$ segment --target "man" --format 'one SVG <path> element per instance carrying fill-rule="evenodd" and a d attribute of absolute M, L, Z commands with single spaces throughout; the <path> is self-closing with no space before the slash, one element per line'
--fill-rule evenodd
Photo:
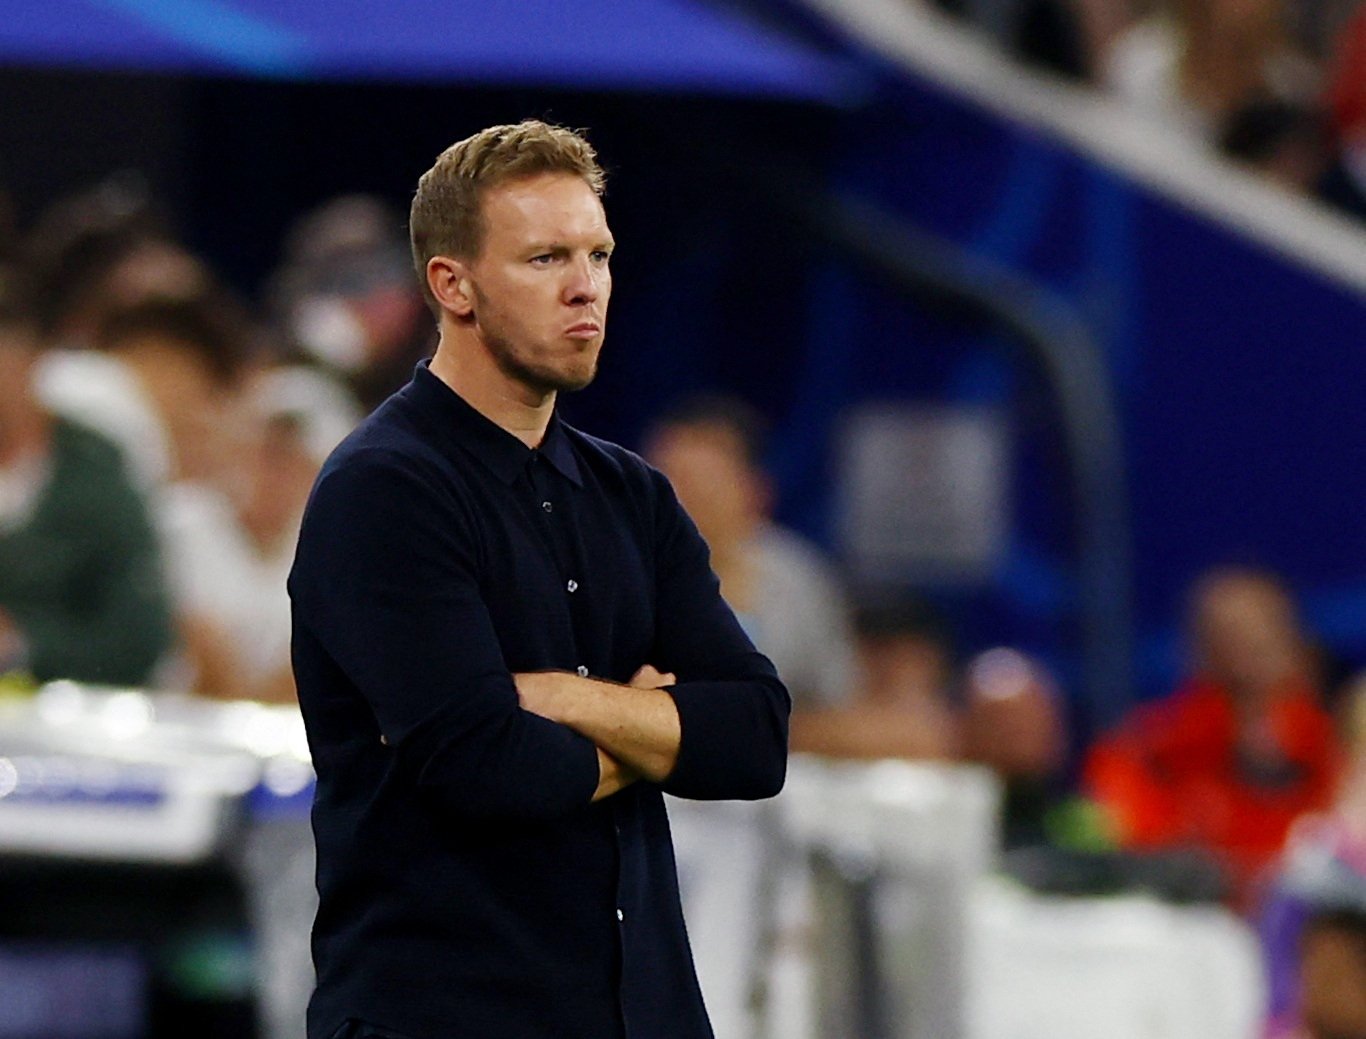
<path fill-rule="evenodd" d="M 644 456 L 664 473 L 705 540 L 726 601 L 739 617 L 753 641 L 778 665 L 797 711 L 841 704 L 851 696 L 854 673 L 853 637 L 843 590 L 828 564 L 811 545 L 772 519 L 774 492 L 762 465 L 764 426 L 762 418 L 742 400 L 721 395 L 700 395 L 676 403 L 647 435 Z"/>
<path fill-rule="evenodd" d="M 793 701 L 790 730 L 792 750 L 805 750 L 797 741 L 803 720 L 819 708 L 842 703 L 852 691 L 852 643 L 843 595 L 833 572 L 813 547 L 771 519 L 774 492 L 763 465 L 765 422 L 743 399 L 706 393 L 678 401 L 654 423 L 644 439 L 644 454 L 667 478 L 707 544 L 722 595 L 756 645 L 776 664 Z M 691 942 L 698 956 L 699 979 L 716 1034 L 724 1038 L 761 1034 L 781 1020 L 778 957 L 781 947 L 799 944 L 805 924 L 803 874 L 787 869 L 791 851 L 780 835 L 778 809 L 718 811 L 674 802 L 669 808 Z"/>
<path fill-rule="evenodd" d="M 123 467 L 117 448 L 95 432 L 45 410 L 33 390 L 33 374 L 41 354 L 36 321 L 10 273 L 0 267 L 0 674 L 13 670 L 27 671 L 42 682 L 62 678 L 113 685 L 139 685 L 151 682 L 172 646 L 171 611 L 152 523 L 146 505 Z"/>
<path fill-rule="evenodd" d="M 1140 851 L 1193 847 L 1213 854 L 1226 870 L 1236 903 L 1246 906 L 1261 873 L 1280 852 L 1292 823 L 1305 813 L 1321 810 L 1330 803 L 1338 776 L 1339 752 L 1331 718 L 1320 705 L 1306 642 L 1290 593 L 1275 575 L 1239 568 L 1220 568 L 1207 573 L 1195 584 L 1189 630 L 1198 667 L 1171 696 L 1139 708 L 1090 750 L 1083 775 L 1089 794 L 1104 808 L 1121 846 Z"/>
<path fill-rule="evenodd" d="M 633 454 L 569 428 L 553 414 L 557 393 L 589 384 L 603 340 L 613 243 L 600 200 L 603 174 L 587 141 L 565 129 L 527 122 L 487 129 L 447 149 L 420 181 L 410 212 L 414 259 L 441 333 L 434 359 L 341 445 L 323 469 L 307 509 L 292 579 L 295 672 L 318 777 L 314 814 L 320 905 L 313 937 L 318 986 L 309 1011 L 309 1039 L 368 1035 L 497 1039 L 709 1037 L 712 1033 L 699 995 L 683 926 L 662 791 L 693 798 L 764 798 L 779 791 L 785 770 L 788 696 L 767 659 L 755 651 L 719 594 L 703 542 L 662 477 Z"/>

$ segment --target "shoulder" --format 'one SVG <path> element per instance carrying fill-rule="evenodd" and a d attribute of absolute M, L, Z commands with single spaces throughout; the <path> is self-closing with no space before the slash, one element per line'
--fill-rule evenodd
<path fill-rule="evenodd" d="M 122 452 L 110 438 L 69 418 L 58 416 L 53 419 L 53 441 L 58 454 L 65 458 L 106 468 L 110 466 L 122 469 Z"/>
<path fill-rule="evenodd" d="M 59 480 L 68 486 L 86 487 L 103 496 L 141 499 L 133 484 L 123 452 L 115 442 L 103 434 L 65 417 L 55 417 L 52 428 L 54 461 Z"/>
<path fill-rule="evenodd" d="M 756 554 L 778 566 L 806 571 L 830 572 L 830 565 L 815 544 L 793 531 L 774 523 L 766 523 L 754 537 L 754 547 Z"/>
<path fill-rule="evenodd" d="M 107 439 L 120 450 L 131 473 L 143 489 L 161 485 L 170 478 L 171 458 L 166 429 L 130 370 L 120 359 L 96 351 L 52 350 L 39 361 L 34 384 L 41 403 L 54 414 L 73 421 Z"/>
<path fill-rule="evenodd" d="M 333 488 L 413 484 L 433 484 L 445 476 L 449 478 L 454 468 L 444 461 L 438 451 L 404 413 L 398 403 L 391 400 L 369 416 L 340 442 L 327 458 L 320 470 L 315 489 L 327 486 Z"/>
<path fill-rule="evenodd" d="M 813 588 L 819 589 L 828 596 L 843 598 L 843 582 L 833 561 L 821 551 L 817 545 L 793 531 L 774 523 L 766 523 L 753 538 L 752 547 L 760 568 L 774 586 Z"/>

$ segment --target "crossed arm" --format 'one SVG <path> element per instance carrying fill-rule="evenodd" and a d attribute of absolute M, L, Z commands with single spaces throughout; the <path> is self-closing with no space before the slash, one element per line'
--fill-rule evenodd
<path fill-rule="evenodd" d="M 560 672 L 510 672 L 482 589 L 467 520 L 407 457 L 375 453 L 324 475 L 315 491 L 291 580 L 301 692 L 312 682 L 327 709 L 341 677 L 362 696 L 388 746 L 408 765 L 421 788 L 465 815 L 492 818 L 555 818 L 644 778 L 679 797 L 708 800 L 769 798 L 781 787 L 786 759 L 788 698 L 770 663 L 756 652 L 721 599 L 706 559 L 705 545 L 676 505 L 664 511 L 651 654 L 662 668 L 685 675 L 684 682 L 645 667 L 626 685 Z"/>
<path fill-rule="evenodd" d="M 681 738 L 681 725 L 676 704 L 664 688 L 674 684 L 677 679 L 646 664 L 624 685 L 557 671 L 517 673 L 513 676 L 522 708 L 568 727 L 596 744 L 600 779 L 593 796 L 594 801 L 610 796 L 640 778 L 660 783 L 672 772 L 677 760 Z"/>

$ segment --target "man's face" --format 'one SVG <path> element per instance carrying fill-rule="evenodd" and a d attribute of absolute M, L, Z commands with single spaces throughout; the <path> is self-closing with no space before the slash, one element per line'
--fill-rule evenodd
<path fill-rule="evenodd" d="M 1359 925 L 1317 924 L 1311 926 L 1304 935 L 1301 956 L 1302 1015 L 1312 1039 L 1363 1039 L 1366 1035 L 1366 937 Z"/>
<path fill-rule="evenodd" d="M 473 303 L 472 319 L 499 370 L 515 385 L 525 390 L 528 402 L 553 391 L 582 389 L 594 378 L 604 334 L 611 283 L 609 260 L 614 245 L 599 198 L 579 176 L 555 173 L 514 180 L 491 188 L 481 200 L 485 234 L 480 254 L 468 265 Z"/>
<path fill-rule="evenodd" d="M 1255 577 L 1230 576 L 1212 580 L 1197 598 L 1194 625 L 1195 646 L 1202 665 L 1211 677 L 1225 685 L 1235 697 L 1257 699 L 1272 692 L 1304 668 L 1302 642 L 1289 599 L 1278 589 Z"/>
<path fill-rule="evenodd" d="M 658 431 L 646 448 L 647 458 L 668 477 L 680 501 L 714 552 L 721 552 L 748 537 L 763 514 L 765 497 L 762 478 L 749 463 L 738 435 L 720 425 L 698 424 L 677 424 Z"/>

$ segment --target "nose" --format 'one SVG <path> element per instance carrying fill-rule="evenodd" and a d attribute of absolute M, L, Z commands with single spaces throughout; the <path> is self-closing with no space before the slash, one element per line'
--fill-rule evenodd
<path fill-rule="evenodd" d="M 567 273 L 563 291 L 565 303 L 574 306 L 586 305 L 597 301 L 603 290 L 602 280 L 607 275 L 586 257 L 576 259 L 567 266 Z"/>

